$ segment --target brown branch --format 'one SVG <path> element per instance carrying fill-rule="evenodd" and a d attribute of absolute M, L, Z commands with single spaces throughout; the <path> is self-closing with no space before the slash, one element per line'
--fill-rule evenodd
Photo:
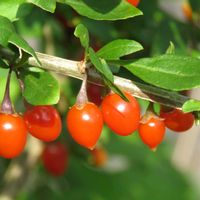
<path fill-rule="evenodd" d="M 169 91 L 155 87 L 136 82 L 123 78 L 116 76 L 114 78 L 114 83 L 123 90 L 131 92 L 133 96 L 146 100 L 153 102 L 157 102 L 164 105 L 181 109 L 182 106 L 189 98 L 185 96 Z M 81 63 L 81 61 L 74 61 L 65 59 L 40 53 L 36 53 L 39 59 L 43 66 L 39 66 L 36 60 L 32 57 L 29 58 L 28 63 L 31 65 L 43 68 L 44 69 L 53 71 L 57 73 L 83 80 L 84 76 L 84 75 L 80 73 L 79 67 Z M 101 78 L 97 73 L 93 72 L 91 72 L 90 77 L 93 77 L 90 81 L 97 84 L 101 84 Z"/>

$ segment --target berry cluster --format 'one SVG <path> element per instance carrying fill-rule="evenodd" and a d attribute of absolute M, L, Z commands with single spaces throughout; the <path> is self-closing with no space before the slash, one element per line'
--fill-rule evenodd
<path fill-rule="evenodd" d="M 62 125 L 60 116 L 56 109 L 52 106 L 32 106 L 26 102 L 25 105 L 27 109 L 23 116 L 20 114 L 16 113 L 13 107 L 10 97 L 10 80 L 12 72 L 12 66 L 10 68 L 7 79 L 5 94 L 1 105 L 0 116 L 0 156 L 6 158 L 13 158 L 21 154 L 24 149 L 26 143 L 28 132 L 33 136 L 43 141 L 48 142 L 55 140 L 59 136 L 61 132 Z M 21 88 L 24 87 L 20 84 Z"/>
<path fill-rule="evenodd" d="M 87 148 L 93 149 L 100 137 L 104 122 L 115 134 L 122 136 L 127 136 L 133 133 L 137 130 L 142 141 L 151 149 L 155 149 L 162 141 L 165 135 L 166 127 L 172 130 L 177 132 L 181 132 L 185 131 L 189 129 L 193 126 L 194 121 L 194 117 L 192 113 L 183 113 L 182 111 L 175 109 L 169 111 L 161 110 L 160 116 L 158 116 L 151 111 L 147 111 L 147 112 L 142 118 L 140 115 L 140 108 L 138 103 L 136 99 L 130 94 L 126 92 L 125 94 L 128 100 L 128 101 L 123 100 L 118 94 L 111 93 L 107 95 L 103 98 L 97 95 L 95 97 L 97 100 L 102 99 L 100 108 L 92 102 L 87 101 L 80 105 L 75 104 L 69 111 L 66 118 L 66 122 L 69 132 L 74 140 L 79 144 Z M 103 88 L 97 87 L 94 84 L 94 88 L 100 90 Z M 96 94 L 102 94 L 99 90 Z M 95 98 L 93 102 L 96 102 Z"/>
<path fill-rule="evenodd" d="M 121 136 L 127 136 L 138 130 L 139 135 L 141 139 L 149 148 L 154 149 L 162 142 L 165 134 L 165 127 L 177 132 L 182 132 L 191 128 L 194 122 L 194 116 L 190 113 L 183 113 L 182 111 L 174 109 L 166 112 L 165 108 L 161 110 L 160 116 L 155 115 L 152 111 L 148 111 L 141 119 L 139 105 L 136 99 L 129 93 L 125 92 L 125 94 L 127 101 L 121 98 L 118 94 L 112 93 L 107 94 L 103 99 L 102 96 L 104 87 L 97 86 L 90 83 L 88 90 L 87 78 L 85 79 L 78 94 L 76 104 L 68 111 L 66 119 L 66 124 L 69 132 L 72 137 L 78 144 L 91 150 L 94 149 L 100 137 L 104 123 L 115 133 Z M 5 94 L 1 107 L 0 118 L 0 156 L 7 158 L 13 158 L 21 154 L 25 146 L 28 132 L 33 136 L 45 142 L 50 142 L 56 140 L 61 133 L 62 125 L 61 119 L 56 109 L 52 106 L 34 106 L 28 105 L 23 117 L 14 111 L 9 95 L 9 84 L 12 70 L 8 73 L 8 77 Z M 44 156 L 44 166 L 46 162 L 51 162 Z M 47 149 L 53 147 L 55 151 L 55 144 L 51 144 Z M 56 145 L 62 149 L 60 144 Z"/>
<path fill-rule="evenodd" d="M 12 158 L 18 156 L 23 150 L 25 146 L 27 137 L 27 131 L 33 136 L 43 141 L 48 142 L 55 140 L 59 136 L 61 132 L 61 120 L 59 115 L 55 108 L 51 106 L 34 106 L 29 109 L 24 113 L 24 117 L 19 114 L 15 113 L 1 113 L 0 116 L 0 155 L 5 158 Z"/>

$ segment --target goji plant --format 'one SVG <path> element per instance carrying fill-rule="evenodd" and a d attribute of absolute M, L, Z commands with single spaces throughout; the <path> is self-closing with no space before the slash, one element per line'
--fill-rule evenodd
<path fill-rule="evenodd" d="M 200 118 L 200 101 L 181 94 L 182 91 L 195 89 L 200 87 L 199 18 L 200 5 L 198 0 L 182 1 L 178 10 L 174 9 L 177 1 L 141 0 L 103 0 L 99 1 L 91 0 L 19 0 L 15 1 L 5 0 L 0 2 L 0 93 L 3 97 L 0 112 L 0 157 L 9 158 L 22 157 L 10 162 L 18 165 L 21 161 L 21 170 L 14 173 L 10 169 L 3 180 L 9 184 L 20 185 L 21 175 L 23 179 L 32 180 L 26 173 L 31 171 L 40 173 L 40 168 L 34 169 L 41 153 L 37 147 L 45 146 L 42 156 L 42 161 L 46 170 L 55 176 L 63 175 L 63 182 L 67 188 L 73 189 L 66 179 L 71 177 L 76 178 L 78 183 L 84 180 L 87 184 L 92 183 L 78 177 L 89 173 L 79 173 L 65 176 L 64 172 L 68 164 L 68 150 L 63 144 L 67 142 L 73 160 L 72 169 L 79 171 L 81 165 L 76 163 L 77 158 L 88 158 L 88 154 L 93 155 L 93 164 L 97 166 L 104 165 L 107 159 L 106 151 L 97 148 L 104 144 L 109 151 L 115 150 L 115 140 L 121 141 L 117 152 L 126 151 L 122 141 L 129 141 L 131 145 L 139 149 L 135 132 L 139 132 L 139 138 L 151 149 L 157 148 L 165 138 L 165 127 L 176 132 L 188 131 L 194 124 L 198 125 Z M 111 170 L 114 174 L 116 168 L 134 172 L 138 170 L 126 170 L 132 167 L 123 156 L 114 156 L 114 161 L 110 162 L 103 168 L 95 170 L 109 170 L 110 164 L 114 163 Z M 59 198 L 65 192 L 62 187 L 57 187 L 48 180 L 41 180 L 51 189 L 46 192 L 61 188 L 62 192 L 57 192 L 55 198 Z M 126 199 L 135 199 L 142 194 L 140 188 L 128 185 L 122 183 L 121 187 L 132 188 L 138 188 L 138 192 L 132 192 Z M 139 155 L 142 167 L 145 160 L 141 151 L 127 150 L 133 154 Z M 9 165 L 10 161 L 2 160 L 2 168 Z M 182 199 L 183 188 L 174 199 Z M 160 177 L 144 175 L 151 178 L 147 185 L 153 187 L 152 177 Z M 8 76 L 5 90 L 3 81 L 8 72 Z M 165 106 L 169 107 L 171 111 L 165 112 L 161 109 Z M 11 187 L 10 193 L 14 194 L 18 187 Z M 153 108 L 150 115 L 148 106 L 152 102 Z M 2 197 L 7 197 L 9 191 L 5 190 Z M 15 174 L 15 181 L 10 178 L 9 174 Z M 97 194 L 95 198 L 106 199 Z M 32 195 L 30 199 L 41 199 Z M 91 199 L 91 197 L 80 196 L 84 199 Z M 8 198 L 18 199 L 17 195 Z M 113 198 L 120 196 L 116 188 L 117 194 Z M 174 140 L 174 133 L 169 134 Z M 114 183 L 118 180 L 116 175 L 116 180 L 108 183 Z M 157 173 L 161 168 L 155 168 Z M 166 136 L 166 144 L 171 144 L 169 143 Z M 82 188 L 80 194 L 84 196 Z M 78 93 L 81 84 L 80 79 L 83 83 Z M 135 156 L 130 158 L 135 161 Z M 21 192 L 22 197 L 26 192 Z M 111 130 L 115 134 L 110 134 Z M 55 143 L 45 143 L 55 141 Z M 170 7 L 172 3 L 174 7 Z"/>

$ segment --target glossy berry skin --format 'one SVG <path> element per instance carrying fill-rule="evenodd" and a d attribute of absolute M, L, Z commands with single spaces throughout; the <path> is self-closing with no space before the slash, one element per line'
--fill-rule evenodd
<path fill-rule="evenodd" d="M 194 117 L 192 113 L 183 113 L 182 111 L 175 109 L 169 112 L 165 112 L 167 113 L 161 111 L 160 117 L 164 118 L 164 122 L 166 126 L 166 127 L 173 131 L 178 132 L 183 132 L 188 130 L 193 126 L 195 118 Z"/>
<path fill-rule="evenodd" d="M 27 130 L 23 117 L 19 116 L 21 115 L 13 114 L 8 114 L 0 113 L 0 156 L 1 156 L 5 158 L 12 158 L 16 157 L 21 154 L 25 146 L 27 137 Z"/>
<path fill-rule="evenodd" d="M 115 133 L 122 136 L 126 136 L 132 134 L 138 128 L 140 119 L 140 110 L 139 105 L 135 98 L 128 93 L 124 93 L 129 100 L 129 102 L 127 102 L 121 98 L 118 94 L 110 94 L 105 97 L 101 105 L 103 117 L 104 121 L 111 130 Z"/>
<path fill-rule="evenodd" d="M 54 143 L 50 143 L 46 145 L 43 151 L 42 156 L 42 161 L 45 168 L 49 173 L 55 176 L 59 176 L 63 175 L 65 171 L 68 166 L 68 152 L 66 148 L 62 143 L 58 142 Z"/>
<path fill-rule="evenodd" d="M 24 113 L 24 117 L 29 133 L 35 137 L 43 141 L 48 142 L 55 140 L 60 134 L 61 132 L 62 126 L 60 117 L 56 109 L 52 106 L 35 106 L 29 109 Z"/>
<path fill-rule="evenodd" d="M 79 144 L 87 148 L 92 149 L 93 149 L 97 142 L 100 136 L 102 130 L 103 124 L 103 120 L 101 112 L 95 104 L 88 102 L 82 106 L 74 105 L 69 111 L 67 115 L 66 122 L 68 130 L 73 139 Z"/>
<path fill-rule="evenodd" d="M 139 135 L 144 144 L 145 144 L 151 149 L 153 149 L 157 147 L 162 141 L 164 137 L 165 133 L 165 125 L 162 119 L 151 117 L 153 118 L 149 118 L 145 123 L 140 123 L 138 131 L 139 133 Z"/>
<path fill-rule="evenodd" d="M 137 7 L 140 1 L 141 0 L 127 0 L 127 2 L 128 2 L 134 6 Z"/>
<path fill-rule="evenodd" d="M 93 84 L 88 82 L 87 85 L 87 93 L 88 99 L 91 103 L 92 102 L 98 106 L 100 106 L 101 103 L 103 99 L 102 97 L 103 89 L 105 89 L 101 86 Z"/>

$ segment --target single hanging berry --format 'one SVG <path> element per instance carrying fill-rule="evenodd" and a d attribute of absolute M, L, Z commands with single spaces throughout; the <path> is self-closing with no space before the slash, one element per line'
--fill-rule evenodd
<path fill-rule="evenodd" d="M 140 108 L 138 103 L 136 99 L 128 93 L 125 93 L 126 97 L 128 98 L 129 102 L 127 102 L 121 98 L 118 94 L 110 94 L 105 97 L 102 103 L 101 107 L 104 121 L 111 130 L 115 133 L 122 136 L 126 136 L 131 134 L 138 129 L 140 118 Z"/>
<path fill-rule="evenodd" d="M 24 114 L 24 119 L 26 123 L 29 133 L 35 137 L 43 141 L 48 142 L 55 140 L 60 135 L 62 127 L 61 119 L 58 112 L 57 111 L 53 106 L 47 105 L 49 106 L 34 106 L 27 110 Z"/>
<path fill-rule="evenodd" d="M 4 157 L 5 158 L 12 158 L 16 157 L 21 154 L 24 149 L 26 143 L 27 135 L 27 130 L 23 117 L 18 114 L 14 112 L 11 101 L 10 96 L 10 79 L 12 71 L 11 67 L 10 69 L 7 80 L 5 93 L 4 98 L 1 105 L 0 116 L 0 156 Z"/>
<path fill-rule="evenodd" d="M 88 81 L 87 86 L 87 91 L 88 99 L 91 103 L 92 102 L 98 106 L 100 106 L 103 99 L 102 95 L 104 88 L 103 86 L 96 85 L 92 83 L 89 83 Z"/>
<path fill-rule="evenodd" d="M 164 122 L 167 128 L 173 131 L 178 132 L 183 132 L 188 130 L 193 126 L 195 119 L 192 113 L 184 113 L 180 110 L 174 109 L 168 112 L 164 112 L 161 108 L 161 112 L 160 117 L 164 119 Z"/>
<path fill-rule="evenodd" d="M 103 126 L 103 120 L 101 111 L 99 109 L 94 103 L 89 102 L 88 103 L 86 90 L 87 74 L 82 84 L 79 94 L 78 93 L 76 104 L 72 106 L 67 115 L 66 120 L 67 127 L 70 134 L 75 141 L 79 144 L 87 148 L 92 149 L 94 148 L 101 134 L 101 133 Z"/>
<path fill-rule="evenodd" d="M 163 119 L 161 119 L 153 113 L 149 112 L 147 112 L 142 118 L 138 129 L 139 135 L 144 144 L 145 144 L 152 150 L 157 148 L 157 147 L 162 141 L 164 137 L 165 133 L 165 125 L 163 121 Z"/>
<path fill-rule="evenodd" d="M 68 160 L 69 155 L 67 149 L 62 143 L 58 142 L 53 142 L 55 143 L 50 143 L 46 145 L 43 151 L 42 156 L 42 161 L 45 168 L 49 173 L 55 176 L 59 176 L 63 175 L 65 171 L 68 166 Z"/>
<path fill-rule="evenodd" d="M 127 2 L 128 2 L 134 6 L 137 7 L 140 2 L 140 0 L 127 0 Z"/>
<path fill-rule="evenodd" d="M 192 21 L 193 16 L 193 12 L 192 8 L 190 4 L 187 0 L 185 0 L 182 5 L 182 10 L 184 15 L 186 19 L 186 20 L 191 21 Z"/>

